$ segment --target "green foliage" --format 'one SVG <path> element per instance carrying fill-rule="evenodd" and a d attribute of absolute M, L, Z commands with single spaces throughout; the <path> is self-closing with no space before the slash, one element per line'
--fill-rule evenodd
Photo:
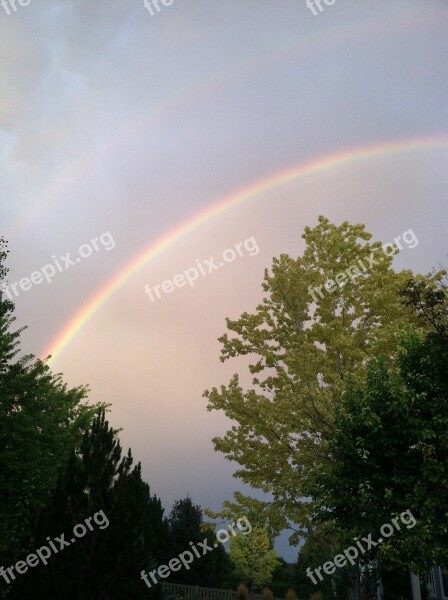
<path fill-rule="evenodd" d="M 33 597 L 37 600 L 51 598 L 98 600 L 117 600 L 125 598 L 148 598 L 148 590 L 140 578 L 140 572 L 149 567 L 152 561 L 158 563 L 163 552 L 163 542 L 167 534 L 167 527 L 163 520 L 163 510 L 159 499 L 150 496 L 148 485 L 142 481 L 140 464 L 132 468 L 133 460 L 130 451 L 123 457 L 116 430 L 110 428 L 105 418 L 104 409 L 100 409 L 88 431 L 84 435 L 80 447 L 72 453 L 66 470 L 61 473 L 58 486 L 53 495 L 49 504 L 42 513 L 36 527 L 35 538 L 29 552 L 45 543 L 46 536 L 53 538 L 65 531 L 69 539 L 74 526 L 102 510 L 110 525 L 102 528 L 97 527 L 56 555 L 52 555 L 49 566 L 35 567 L 14 584 L 12 598 Z"/>
<path fill-rule="evenodd" d="M 193 504 L 192 499 L 188 497 L 175 502 L 168 520 L 169 526 L 169 554 L 171 559 L 186 551 L 191 551 L 190 541 L 195 545 L 207 539 L 208 545 L 214 549 L 199 558 L 195 557 L 188 570 L 184 569 L 171 573 L 170 581 L 187 585 L 198 585 L 206 587 L 220 587 L 232 569 L 229 557 L 221 543 L 215 548 L 213 547 L 216 541 L 212 526 L 203 522 L 203 516 L 201 506 Z"/>
<path fill-rule="evenodd" d="M 233 493 L 234 501 L 225 500 L 221 511 L 216 512 L 209 509 L 204 510 L 206 515 L 212 519 L 226 521 L 235 521 L 243 515 L 245 515 L 249 522 L 264 528 L 267 532 L 271 543 L 273 543 L 275 539 L 282 531 L 288 527 L 288 523 L 283 514 L 279 514 L 275 506 L 272 502 L 264 502 L 247 496 L 238 491 Z"/>
<path fill-rule="evenodd" d="M 23 329 L 13 331 L 13 305 L 0 291 L 0 560 L 12 560 L 22 552 L 29 537 L 33 520 L 48 500 L 48 495 L 56 485 L 59 470 L 64 467 L 72 450 L 79 442 L 83 433 L 90 423 L 95 407 L 88 407 L 86 401 L 87 390 L 83 387 L 69 389 L 63 382 L 60 375 L 54 375 L 46 364 L 30 355 L 18 356 L 20 351 L 20 336 Z M 7 254 L 6 243 L 0 238 L 0 286 L 6 277 L 7 269 L 4 264 Z"/>
<path fill-rule="evenodd" d="M 214 549 L 214 544 L 216 541 L 213 530 L 208 529 L 203 537 L 207 537 L 208 546 L 213 547 L 213 551 L 208 553 L 205 557 L 202 558 L 202 571 L 200 580 L 205 587 L 214 587 L 221 588 L 229 574 L 231 574 L 233 566 L 229 555 L 224 546 L 220 544 Z"/>
<path fill-rule="evenodd" d="M 412 308 L 416 315 L 420 324 L 431 329 L 430 331 L 443 335 L 447 335 L 448 325 L 448 283 L 446 270 L 440 270 L 426 276 L 415 275 L 407 280 L 404 286 L 400 291 L 400 295 L 404 298 L 406 305 Z"/>
<path fill-rule="evenodd" d="M 235 566 L 236 574 L 241 578 L 248 583 L 249 587 L 261 588 L 265 585 L 271 582 L 274 571 L 280 562 L 276 552 L 272 547 L 267 532 L 263 529 L 258 527 L 254 527 L 248 536 L 238 535 L 230 539 L 230 557 Z"/>
<path fill-rule="evenodd" d="M 201 525 L 203 521 L 201 506 L 194 504 L 189 496 L 185 498 L 175 502 L 168 518 L 170 541 L 170 553 L 174 556 L 179 554 L 189 548 L 189 541 L 196 543 L 203 540 L 203 533 L 201 530 Z"/>
<path fill-rule="evenodd" d="M 369 243 L 371 236 L 362 225 L 351 225 L 346 221 L 337 227 L 321 216 L 315 229 L 306 228 L 303 236 L 306 244 L 303 256 L 296 259 L 283 255 L 274 259 L 271 273 L 266 272 L 263 285 L 265 297 L 254 314 L 245 313 L 236 321 L 227 318 L 228 334 L 221 336 L 222 350 L 221 361 L 244 356 L 255 357 L 249 367 L 253 386 L 247 390 L 243 389 L 238 375 L 234 375 L 228 385 L 205 391 L 209 410 L 220 410 L 236 424 L 223 436 L 212 439 L 215 449 L 240 466 L 234 475 L 254 487 L 272 495 L 272 512 L 278 515 L 276 522 L 271 519 L 272 531 L 289 522 L 298 526 L 290 541 L 295 544 L 310 525 L 309 517 L 310 503 L 303 500 L 310 493 L 316 468 L 329 461 L 328 444 L 334 432 L 335 410 L 339 403 L 348 377 L 364 375 L 366 358 L 373 354 L 392 354 L 395 344 L 395 332 L 416 318 L 410 308 L 405 308 L 397 292 L 411 275 L 407 272 L 397 274 L 391 269 L 392 258 L 382 253 L 380 242 Z M 324 284 L 328 278 L 334 279 L 359 259 L 367 266 L 372 252 L 378 263 L 331 293 L 325 291 L 317 304 L 313 301 L 308 288 Z"/>
<path fill-rule="evenodd" d="M 322 581 L 317 579 L 317 585 L 313 584 L 306 572 L 307 568 L 314 569 L 321 566 L 343 550 L 350 542 L 345 543 L 341 541 L 340 534 L 330 523 L 321 523 L 314 521 L 312 526 L 308 531 L 305 543 L 300 549 L 295 569 L 296 583 L 300 592 L 299 596 L 307 598 L 314 592 L 322 592 L 325 598 L 333 598 L 333 592 L 337 591 L 341 598 L 346 597 L 348 588 L 350 587 L 350 574 L 346 568 L 339 568 L 332 577 L 325 576 Z"/>
<path fill-rule="evenodd" d="M 30 356 L 20 356 L 20 337 L 22 330 L 13 331 L 13 304 L 0 292 L 0 563 L 7 567 L 63 534 L 70 540 L 74 527 L 95 514 L 106 518 L 80 539 L 52 555 L 47 566 L 35 566 L 12 581 L 6 590 L 2 579 L 0 595 L 12 599 L 116 600 L 156 597 L 159 590 L 148 590 L 140 578 L 140 571 L 159 565 L 166 556 L 167 523 L 163 520 L 163 511 L 159 499 L 150 496 L 148 485 L 142 481 L 140 464 L 134 466 L 130 451 L 123 459 L 117 430 L 110 428 L 105 418 L 105 404 L 88 406 L 86 387 L 68 388 L 63 382 L 60 374 L 54 375 L 45 363 Z M 4 240 L 0 238 L 0 285 L 8 274 L 4 261 L 8 253 Z"/>
<path fill-rule="evenodd" d="M 283 557 L 279 556 L 278 561 L 276 568 L 273 573 L 272 582 L 288 581 L 290 578 L 290 573 L 288 570 L 288 564 Z"/>
<path fill-rule="evenodd" d="M 434 564 L 445 564 L 448 560 L 448 399 L 448 380 L 446 372 L 446 361 L 448 354 L 448 337 L 439 331 L 425 334 L 408 326 L 401 333 L 393 367 L 382 357 L 372 359 L 369 364 L 367 382 L 353 381 L 338 408 L 335 433 L 331 446 L 333 462 L 331 468 L 322 468 L 319 477 L 320 485 L 314 492 L 320 499 L 320 517 L 334 520 L 342 529 L 354 535 L 376 534 L 383 523 L 390 523 L 393 516 L 409 510 L 417 521 L 416 526 L 401 526 L 402 530 L 371 550 L 369 558 L 378 558 L 384 567 L 408 565 L 417 572 L 424 571 Z"/>

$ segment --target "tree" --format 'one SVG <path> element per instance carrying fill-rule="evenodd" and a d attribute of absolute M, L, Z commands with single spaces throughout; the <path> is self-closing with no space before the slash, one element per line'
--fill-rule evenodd
<path fill-rule="evenodd" d="M 250 523 L 256 524 L 267 531 L 271 545 L 282 531 L 288 527 L 288 523 L 283 514 L 279 514 L 276 510 L 274 504 L 270 502 L 264 502 L 247 496 L 238 491 L 233 493 L 234 501 L 224 500 L 221 511 L 204 510 L 205 514 L 212 519 L 224 521 L 233 521 L 239 518 L 243 512 Z"/>
<path fill-rule="evenodd" d="M 448 426 L 448 378 L 446 370 L 448 355 L 448 289 L 445 270 L 426 277 L 419 276 L 411 277 L 400 292 L 406 303 L 415 312 L 420 329 L 408 326 L 398 336 L 398 346 L 391 364 L 384 356 L 374 358 L 369 362 L 367 381 L 352 380 L 337 410 L 336 429 L 330 448 L 333 461 L 330 468 L 323 467 L 319 476 L 320 488 L 313 491 L 320 499 L 320 516 L 337 522 L 342 528 L 358 535 L 375 531 L 393 515 L 409 510 L 418 521 L 405 535 L 392 537 L 371 553 L 387 569 L 407 565 L 414 570 L 423 572 L 435 564 L 445 564 L 448 560 Z"/>
<path fill-rule="evenodd" d="M 215 549 L 216 540 L 213 528 L 208 524 L 204 524 L 205 526 L 203 539 L 207 537 L 207 542 L 210 547 L 213 547 L 213 551 L 204 556 L 202 560 L 203 571 L 198 584 L 206 587 L 219 588 L 223 588 L 225 583 L 233 571 L 233 565 L 228 553 L 223 545 L 220 542 Z"/>
<path fill-rule="evenodd" d="M 334 588 L 337 587 L 339 593 L 343 596 L 349 586 L 349 574 L 346 569 L 342 569 L 331 577 L 326 577 L 321 581 L 317 578 L 317 585 L 312 582 L 307 573 L 307 569 L 314 571 L 315 568 L 321 566 L 342 549 L 338 544 L 338 536 L 329 524 L 325 523 L 313 523 L 313 526 L 307 533 L 306 541 L 300 549 L 295 567 L 296 580 L 302 595 L 307 598 L 313 593 L 321 592 L 325 598 L 330 597 Z"/>
<path fill-rule="evenodd" d="M 409 278 L 399 293 L 404 299 L 406 305 L 410 307 L 417 316 L 419 324 L 427 329 L 430 337 L 445 336 L 448 334 L 448 279 L 446 269 L 430 273 L 426 276 L 416 275 Z"/>
<path fill-rule="evenodd" d="M 411 309 L 404 306 L 398 292 L 410 274 L 406 272 L 396 273 L 391 269 L 392 255 L 380 254 L 381 242 L 370 243 L 371 236 L 362 225 L 351 225 L 346 221 L 338 227 L 321 216 L 315 229 L 305 228 L 305 250 L 302 258 L 293 259 L 285 254 L 273 260 L 272 275 L 266 271 L 263 286 L 265 297 L 254 314 L 244 313 L 237 322 L 227 318 L 227 328 L 234 335 L 223 334 L 221 360 L 251 355 L 256 357 L 249 367 L 253 387 L 244 391 L 237 374 L 228 385 L 205 391 L 209 410 L 222 410 L 235 424 L 224 436 L 213 439 L 215 449 L 240 466 L 234 475 L 254 487 L 272 495 L 272 508 L 296 529 L 290 541 L 295 544 L 309 526 L 310 501 L 306 502 L 317 466 L 329 461 L 328 444 L 335 430 L 335 411 L 350 376 L 362 376 L 368 356 L 381 353 L 391 355 L 395 346 L 395 332 L 416 318 Z M 243 497 L 240 511 L 245 509 Z"/>
<path fill-rule="evenodd" d="M 393 535 L 371 549 L 363 558 L 364 562 L 376 560 L 386 570 L 406 566 L 414 572 L 424 572 L 436 564 L 446 564 L 448 560 L 448 380 L 446 372 L 448 353 L 448 337 L 445 330 L 426 333 L 407 326 L 399 335 L 397 352 L 392 366 L 382 357 L 373 358 L 369 363 L 367 382 L 351 382 L 338 408 L 335 435 L 329 447 L 333 461 L 330 468 L 323 467 L 317 479 L 319 486 L 314 492 L 319 499 L 319 509 L 316 516 L 333 521 L 351 536 L 360 537 L 378 533 L 383 523 L 391 523 L 395 516 L 408 512 L 414 517 L 415 522 L 410 521 Z"/>
<path fill-rule="evenodd" d="M 4 295 L 2 286 L 0 293 L 0 565 L 13 565 L 41 547 L 50 545 L 53 551 L 47 565 L 36 566 L 10 581 L 7 589 L 0 592 L 1 597 L 16 598 L 94 600 L 148 598 L 148 589 L 139 576 L 142 571 L 166 558 L 167 523 L 164 519 L 160 500 L 150 496 L 148 485 L 142 481 L 140 464 L 133 466 L 131 451 L 123 459 L 117 430 L 110 428 L 105 418 L 106 404 L 87 405 L 87 388 L 82 386 L 70 389 L 63 383 L 61 374 L 52 374 L 47 364 L 29 355 L 19 357 L 21 330 L 12 330 L 14 305 Z M 83 537 L 59 548 L 51 546 L 63 533 L 70 540 L 76 526 L 84 528 L 90 518 L 89 529 Z M 5 280 L 8 271 L 4 264 L 7 254 L 6 243 L 0 238 L 0 283 Z M 93 516 L 97 526 L 90 531 Z M 157 590 L 149 590 L 149 596 L 157 595 Z"/>
<path fill-rule="evenodd" d="M 169 531 L 170 535 L 170 549 L 171 553 L 178 554 L 186 549 L 190 541 L 196 543 L 202 540 L 201 524 L 203 520 L 201 507 L 194 504 L 189 496 L 185 497 L 187 498 L 176 501 L 173 506 L 170 514 L 168 518 Z"/>
<path fill-rule="evenodd" d="M 123 458 L 117 430 L 111 428 L 105 418 L 105 409 L 99 409 L 79 448 L 72 453 L 67 469 L 61 473 L 58 486 L 36 525 L 36 544 L 45 544 L 46 535 L 53 539 L 64 531 L 69 539 L 75 526 L 96 514 L 104 514 L 104 526 L 96 527 L 61 552 L 51 556 L 48 566 L 34 568 L 20 579 L 13 588 L 13 598 L 33 597 L 38 600 L 49 598 L 75 600 L 114 600 L 147 598 L 154 595 L 154 590 L 148 590 L 140 575 L 142 571 L 165 558 L 164 545 L 167 535 L 167 525 L 163 518 L 163 510 L 159 499 L 150 495 L 149 486 L 142 481 L 140 463 L 132 468 L 133 460 L 130 450 Z"/>
<path fill-rule="evenodd" d="M 391 522 L 395 515 L 410 513 L 417 518 L 416 524 L 408 523 L 412 531 L 401 525 L 402 532 L 385 541 L 362 557 L 361 562 L 372 571 L 374 580 L 382 579 L 385 600 L 409 597 L 409 569 L 423 573 L 436 563 L 444 563 L 447 558 L 448 515 L 445 509 L 448 498 L 446 491 L 448 437 L 447 433 L 448 415 L 447 402 L 448 382 L 446 371 L 448 352 L 448 289 L 445 270 L 428 275 L 410 277 L 398 293 L 415 313 L 418 330 L 408 326 L 398 335 L 398 345 L 392 361 L 386 356 L 372 358 L 369 362 L 367 380 L 352 379 L 337 409 L 335 434 L 330 443 L 331 465 L 321 465 L 321 473 L 316 479 L 322 485 L 312 492 L 320 500 L 314 517 L 324 519 L 325 524 L 337 528 L 339 541 L 346 537 L 346 546 L 353 545 L 353 539 L 375 534 L 382 524 Z"/>
<path fill-rule="evenodd" d="M 171 572 L 170 581 L 191 585 L 200 585 L 208 587 L 220 587 L 231 569 L 230 561 L 224 547 L 220 544 L 214 547 L 216 540 L 211 525 L 203 522 L 203 514 L 200 506 L 194 504 L 188 495 L 186 498 L 175 502 L 168 520 L 169 527 L 170 557 L 174 558 L 184 551 L 191 551 L 191 544 L 195 545 L 207 539 L 208 545 L 214 550 L 198 558 L 196 556 L 188 571 L 183 569 L 177 572 Z"/>
<path fill-rule="evenodd" d="M 249 536 L 238 536 L 231 538 L 230 545 L 230 557 L 235 566 L 236 574 L 248 585 L 249 589 L 255 587 L 260 589 L 272 581 L 273 573 L 280 563 L 278 556 L 271 544 L 267 532 L 263 529 L 258 527 L 254 527 Z"/>
<path fill-rule="evenodd" d="M 91 420 L 95 407 L 86 405 L 87 389 L 82 386 L 70 389 L 63 383 L 60 375 L 53 374 L 45 363 L 28 354 L 18 357 L 20 350 L 20 336 L 23 329 L 12 331 L 14 304 L 4 296 L 1 286 L 0 297 L 0 561 L 12 561 L 20 555 L 29 539 L 31 524 L 48 499 L 57 482 L 58 472 L 66 464 L 71 451 L 79 442 Z M 4 284 L 7 274 L 5 263 L 8 251 L 5 240 L 0 239 L 0 283 Z"/>
<path fill-rule="evenodd" d="M 175 557 L 185 551 L 191 550 L 190 542 L 196 544 L 203 540 L 204 536 L 201 530 L 202 518 L 202 511 L 200 505 L 194 505 L 190 497 L 185 498 L 175 502 L 168 518 L 169 534 L 169 548 L 170 556 Z M 171 574 L 171 581 L 190 585 L 198 585 L 201 577 L 202 566 L 199 562 L 203 559 L 195 559 L 191 565 L 189 570 L 182 570 Z"/>

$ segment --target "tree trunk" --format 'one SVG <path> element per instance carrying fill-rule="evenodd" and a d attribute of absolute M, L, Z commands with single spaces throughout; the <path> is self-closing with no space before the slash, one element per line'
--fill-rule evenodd
<path fill-rule="evenodd" d="M 359 564 L 356 565 L 348 570 L 349 577 L 349 581 L 348 600 L 360 600 L 360 583 Z"/>

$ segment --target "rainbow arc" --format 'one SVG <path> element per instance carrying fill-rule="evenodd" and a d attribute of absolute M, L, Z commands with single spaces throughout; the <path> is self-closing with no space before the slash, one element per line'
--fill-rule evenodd
<path fill-rule="evenodd" d="M 295 181 L 343 167 L 377 158 L 448 147 L 448 136 L 439 136 L 384 142 L 380 144 L 355 148 L 313 159 L 262 179 L 219 200 L 210 207 L 177 226 L 145 248 L 89 298 L 85 303 L 69 320 L 51 342 L 43 354 L 44 358 L 51 354 L 50 364 L 56 360 L 100 308 L 123 286 L 137 273 L 171 246 L 192 233 L 201 226 L 248 200 L 257 198 L 263 194 Z"/>

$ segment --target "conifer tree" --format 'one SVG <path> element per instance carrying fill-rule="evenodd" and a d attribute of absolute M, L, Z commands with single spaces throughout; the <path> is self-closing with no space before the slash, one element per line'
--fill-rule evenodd
<path fill-rule="evenodd" d="M 177 572 L 173 572 L 170 577 L 170 581 L 191 585 L 199 585 L 207 587 L 220 587 L 230 571 L 231 566 L 229 558 L 224 547 L 220 543 L 215 546 L 216 540 L 212 528 L 203 522 L 203 514 L 200 506 L 194 504 L 188 495 L 186 498 L 175 502 L 168 520 L 169 526 L 170 556 L 175 557 L 185 551 L 191 551 L 191 542 L 196 545 L 206 539 L 208 546 L 213 549 L 204 555 L 201 546 L 197 546 L 202 556 L 194 558 L 189 570 L 183 569 Z"/>
<path fill-rule="evenodd" d="M 66 471 L 61 474 L 58 487 L 48 507 L 43 511 L 37 527 L 36 543 L 45 543 L 45 536 L 53 538 L 63 532 L 69 540 L 76 524 L 85 523 L 86 518 L 98 515 L 99 525 L 92 521 L 93 529 L 59 553 L 51 556 L 49 565 L 36 568 L 23 577 L 14 588 L 14 597 L 21 598 L 35 590 L 32 596 L 38 600 L 49 598 L 73 600 L 112 600 L 148 598 L 157 594 L 159 590 L 148 591 L 140 576 L 142 570 L 146 570 L 153 561 L 160 562 L 165 558 L 164 546 L 167 536 L 167 525 L 163 518 L 163 509 L 159 499 L 150 495 L 149 485 L 142 481 L 140 464 L 133 467 L 133 460 L 130 450 L 123 458 L 117 430 L 110 427 L 105 417 L 105 409 L 100 408 L 90 428 L 84 435 L 80 447 L 72 454 Z"/>

